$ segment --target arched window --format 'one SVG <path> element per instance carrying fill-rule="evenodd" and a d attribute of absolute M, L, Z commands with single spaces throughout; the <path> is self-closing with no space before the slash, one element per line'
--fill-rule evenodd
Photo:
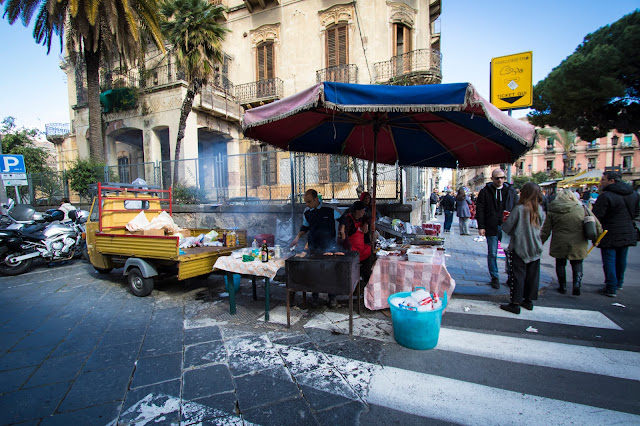
<path fill-rule="evenodd" d="M 412 50 L 411 35 L 411 28 L 401 23 L 393 23 L 393 56 L 402 55 L 407 53 Z"/>

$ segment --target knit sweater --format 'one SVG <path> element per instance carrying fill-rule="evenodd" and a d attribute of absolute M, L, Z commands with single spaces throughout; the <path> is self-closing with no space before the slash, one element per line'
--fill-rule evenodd
<path fill-rule="evenodd" d="M 507 251 L 514 252 L 526 263 L 540 259 L 543 251 L 543 246 L 540 235 L 541 226 L 545 219 L 545 215 L 543 211 L 542 207 L 538 206 L 540 216 L 540 220 L 536 227 L 530 224 L 530 214 L 524 205 L 517 205 L 511 212 L 509 218 L 502 224 L 502 230 L 512 237 Z"/>

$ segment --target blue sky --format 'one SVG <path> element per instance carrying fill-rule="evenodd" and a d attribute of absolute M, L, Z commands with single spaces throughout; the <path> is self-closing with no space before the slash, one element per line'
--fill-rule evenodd
<path fill-rule="evenodd" d="M 585 35 L 617 20 L 640 7 L 640 0 L 615 0 L 607 2 L 588 0 L 535 0 L 531 1 L 509 0 L 442 0 L 441 24 L 443 63 L 443 83 L 471 82 L 485 98 L 489 98 L 489 69 L 491 58 L 528 51 L 533 51 L 533 84 L 542 79 L 580 44 Z M 59 67 L 59 39 L 52 47 L 51 53 L 47 56 L 45 47 L 35 44 L 30 31 L 18 23 L 11 26 L 2 18 L 0 28 L 0 119 L 10 115 L 17 118 L 18 124 L 43 130 L 46 123 L 69 122 L 66 77 Z M 516 117 L 524 115 L 525 111 L 513 111 Z"/>

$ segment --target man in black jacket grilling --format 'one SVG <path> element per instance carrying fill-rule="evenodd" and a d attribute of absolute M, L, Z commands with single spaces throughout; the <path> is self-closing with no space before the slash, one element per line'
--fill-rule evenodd
<path fill-rule="evenodd" d="M 295 247 L 298 243 L 300 238 L 308 232 L 308 246 L 310 251 L 322 252 L 331 251 L 336 248 L 336 221 L 340 218 L 340 214 L 332 208 L 323 206 L 316 190 L 310 189 L 305 192 L 304 200 L 307 207 L 303 213 L 303 223 L 298 234 L 291 243 L 291 247 Z M 335 308 L 337 304 L 335 295 L 329 293 L 329 308 Z M 319 302 L 319 297 L 318 293 L 312 293 L 312 303 L 317 306 Z"/>

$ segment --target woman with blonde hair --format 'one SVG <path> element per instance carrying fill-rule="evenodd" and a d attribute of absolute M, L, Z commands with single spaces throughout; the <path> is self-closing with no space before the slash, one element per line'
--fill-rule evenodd
<path fill-rule="evenodd" d="M 565 295 L 567 283 L 566 269 L 567 260 L 569 260 L 572 270 L 573 295 L 577 296 L 581 294 L 581 283 L 583 275 L 583 260 L 586 256 L 589 246 L 589 242 L 584 234 L 583 225 L 585 214 L 588 214 L 584 206 L 571 190 L 562 190 L 551 204 L 541 231 L 541 238 L 543 243 L 551 236 L 549 254 L 556 259 L 556 273 L 559 286 L 557 290 Z M 602 226 L 594 216 L 598 236 L 602 232 Z"/>
<path fill-rule="evenodd" d="M 528 182 L 522 187 L 519 201 L 503 224 L 501 229 L 511 237 L 507 253 L 511 270 L 510 277 L 510 304 L 501 304 L 499 308 L 519 315 L 521 306 L 528 310 L 533 310 L 533 300 L 537 300 L 539 287 L 540 261 L 543 249 L 543 245 L 540 236 L 540 230 L 545 219 L 545 215 L 541 206 L 543 199 L 540 187 L 532 182 Z"/>

